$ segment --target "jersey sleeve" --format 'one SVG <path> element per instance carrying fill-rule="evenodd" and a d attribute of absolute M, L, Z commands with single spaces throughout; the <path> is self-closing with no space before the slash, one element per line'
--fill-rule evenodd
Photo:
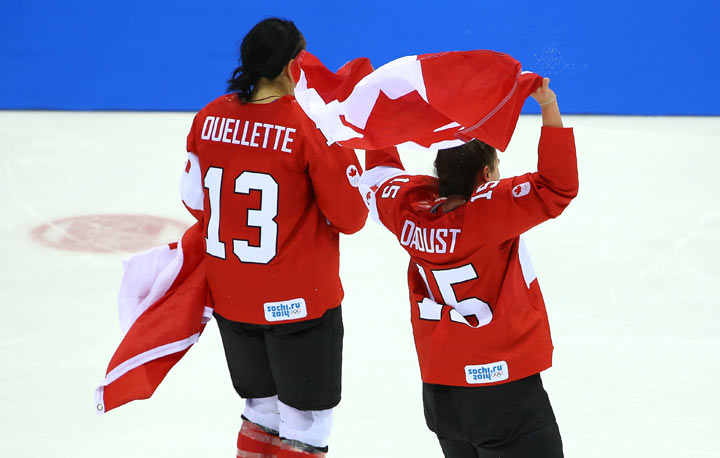
<path fill-rule="evenodd" d="M 501 241 L 513 238 L 549 219 L 554 218 L 561 214 L 578 192 L 578 177 L 574 137 L 572 128 L 561 128 L 543 127 L 538 149 L 538 171 L 498 181 L 488 182 L 478 188 L 467 203 L 465 223 L 470 230 L 489 241 Z"/>
<path fill-rule="evenodd" d="M 184 171 L 181 176 L 180 185 L 180 193 L 183 203 L 190 213 L 199 221 L 202 219 L 204 200 L 204 196 L 199 159 L 196 146 L 196 126 L 198 116 L 196 115 L 187 138 L 187 158 Z"/>
<path fill-rule="evenodd" d="M 364 201 L 368 208 L 370 216 L 374 221 L 392 232 L 395 230 L 391 215 L 394 213 L 393 208 L 397 202 L 396 198 L 398 192 L 405 191 L 394 185 L 389 185 L 388 189 L 378 192 L 383 185 L 396 178 L 408 175 L 405 171 L 397 149 L 393 147 L 380 150 L 367 150 L 365 156 L 366 171 L 361 177 L 359 189 Z M 395 196 L 392 200 L 387 200 L 391 193 Z"/>
<path fill-rule="evenodd" d="M 354 151 L 335 144 L 328 146 L 322 141 L 313 141 L 308 147 L 312 150 L 307 153 L 308 171 L 320 210 L 326 217 L 331 228 L 338 232 L 349 234 L 359 231 L 364 225 L 367 218 L 367 210 L 358 194 L 357 188 L 363 170 Z"/>

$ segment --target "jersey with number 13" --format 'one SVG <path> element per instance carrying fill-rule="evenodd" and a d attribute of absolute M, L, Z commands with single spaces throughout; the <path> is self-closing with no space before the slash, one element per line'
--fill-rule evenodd
<path fill-rule="evenodd" d="M 317 318 L 328 309 L 339 305 L 344 296 L 339 276 L 338 233 L 354 233 L 364 225 L 367 211 L 356 189 L 362 171 L 354 152 L 337 146 L 328 146 L 320 133 L 290 95 L 267 104 L 240 104 L 235 95 L 226 95 L 215 100 L 197 114 L 187 140 L 188 160 L 181 184 L 182 201 L 206 228 L 207 278 L 216 312 L 229 320 L 260 324 Z"/>
<path fill-rule="evenodd" d="M 413 331 L 423 381 L 427 383 L 460 386 L 481 386 L 505 383 L 535 374 L 551 366 L 552 345 L 546 310 L 536 276 L 520 234 L 548 219 L 558 216 L 576 195 L 578 184 L 573 130 L 543 127 L 539 147 L 538 172 L 485 183 L 474 192 L 468 202 L 445 214 L 438 200 L 438 183 L 435 177 L 407 174 L 395 151 L 379 151 L 366 154 L 366 171 L 361 180 L 360 189 L 374 219 L 394 234 L 401 245 L 410 255 L 408 275 Z"/>

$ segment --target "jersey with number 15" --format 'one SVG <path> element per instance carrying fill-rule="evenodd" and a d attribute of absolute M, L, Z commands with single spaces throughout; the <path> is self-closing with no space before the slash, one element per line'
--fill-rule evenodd
<path fill-rule="evenodd" d="M 361 180 L 360 189 L 374 219 L 394 234 L 401 245 L 410 255 L 408 275 L 413 331 L 423 381 L 427 383 L 458 386 L 482 386 L 505 383 L 532 375 L 550 367 L 553 347 L 543 298 L 527 250 L 519 235 L 540 223 L 560 214 L 577 193 L 578 184 L 573 129 L 543 127 L 540 141 L 537 172 L 486 183 L 475 190 L 468 202 L 444 214 L 438 198 L 438 181 L 434 177 L 407 174 L 396 151 L 367 152 L 366 171 Z"/>
<path fill-rule="evenodd" d="M 181 184 L 181 195 L 186 206 L 206 228 L 207 278 L 216 313 L 233 321 L 262 324 L 318 318 L 328 309 L 339 305 L 344 296 L 339 274 L 339 233 L 354 233 L 363 227 L 368 212 L 356 189 L 362 169 L 353 150 L 327 145 L 322 135 L 302 111 L 291 95 L 266 104 L 241 104 L 235 95 L 225 95 L 212 102 L 196 115 L 187 140 L 188 160 Z"/>

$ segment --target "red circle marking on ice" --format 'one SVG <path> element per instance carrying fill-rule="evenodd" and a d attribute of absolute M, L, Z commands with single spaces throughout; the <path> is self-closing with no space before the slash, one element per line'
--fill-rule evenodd
<path fill-rule="evenodd" d="M 120 252 L 133 252 L 140 251 L 178 240 L 189 225 L 173 219 L 147 215 L 129 214 L 102 214 L 71 217 L 58 219 L 39 226 L 31 230 L 30 235 L 34 241 L 43 245 L 58 249 L 72 251 L 103 253 Z"/>

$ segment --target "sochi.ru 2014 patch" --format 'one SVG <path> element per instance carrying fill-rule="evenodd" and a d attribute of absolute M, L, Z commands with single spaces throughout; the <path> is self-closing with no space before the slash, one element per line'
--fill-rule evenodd
<path fill-rule="evenodd" d="M 305 300 L 301 298 L 278 302 L 271 302 L 263 304 L 266 321 L 271 322 L 300 319 L 307 317 L 307 309 Z"/>
<path fill-rule="evenodd" d="M 466 382 L 470 384 L 477 384 L 494 383 L 507 380 L 509 376 L 508 366 L 505 361 L 499 361 L 497 362 L 480 365 L 471 365 L 465 366 L 465 370 Z"/>

